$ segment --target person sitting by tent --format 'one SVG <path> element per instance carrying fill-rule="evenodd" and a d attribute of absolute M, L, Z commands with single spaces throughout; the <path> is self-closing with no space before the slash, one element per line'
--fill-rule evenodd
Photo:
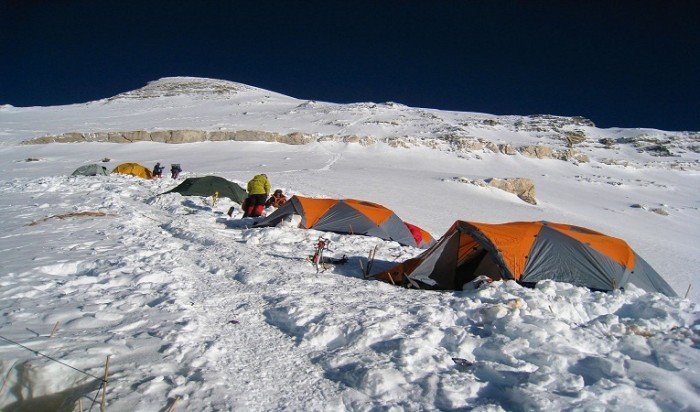
<path fill-rule="evenodd" d="M 162 177 L 162 172 L 164 168 L 161 166 L 160 162 L 157 162 L 153 169 L 153 176 L 156 177 Z"/>
<path fill-rule="evenodd" d="M 260 217 L 264 209 L 270 190 L 270 182 L 265 174 L 259 174 L 249 181 L 247 185 L 247 190 L 248 196 L 245 201 L 244 213 L 243 217 Z"/>
<path fill-rule="evenodd" d="M 182 171 L 180 164 L 171 164 L 171 174 L 173 179 L 176 179 Z"/>
<path fill-rule="evenodd" d="M 265 208 L 270 207 L 278 208 L 281 206 L 286 203 L 287 199 L 282 190 L 281 189 L 277 189 L 273 194 L 267 201 L 265 204 Z"/>

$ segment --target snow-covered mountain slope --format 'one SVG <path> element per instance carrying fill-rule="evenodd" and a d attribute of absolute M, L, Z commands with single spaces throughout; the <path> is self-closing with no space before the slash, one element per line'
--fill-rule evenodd
<path fill-rule="evenodd" d="M 453 150 L 499 150 L 494 145 L 545 145 L 560 149 L 573 148 L 586 154 L 610 161 L 622 159 L 629 162 L 637 158 L 636 151 L 654 155 L 654 163 L 697 168 L 700 132 L 667 132 L 650 129 L 597 129 L 591 120 L 579 117 L 566 117 L 546 115 L 518 116 L 497 116 L 478 113 L 451 112 L 413 108 L 394 103 L 376 103 L 338 104 L 301 100 L 234 82 L 206 79 L 177 77 L 161 79 L 139 89 L 96 102 L 58 107 L 15 108 L 6 106 L 1 111 L 4 125 L 11 126 L 2 131 L 4 145 L 44 136 L 66 133 L 93 133 L 144 130 L 149 131 L 187 129 L 210 131 L 226 131 L 249 130 L 286 134 L 295 132 L 323 138 L 341 138 L 351 136 L 366 136 L 375 139 L 402 140 L 402 144 L 431 141 L 430 145 L 439 144 Z M 21 124 L 23 128 L 11 128 L 12 124 Z"/>
<path fill-rule="evenodd" d="M 75 399 L 82 399 L 86 409 L 97 396 L 106 356 L 110 354 L 110 378 L 106 396 L 108 410 L 300 410 L 453 409 L 498 410 L 589 409 L 692 410 L 700 408 L 698 339 L 700 284 L 698 169 L 697 132 L 675 133 L 645 129 L 598 129 L 585 119 L 550 116 L 521 117 L 435 111 L 387 103 L 336 104 L 301 100 L 236 83 L 207 79 L 171 78 L 101 101 L 58 107 L 0 108 L 0 262 L 0 377 L 0 409 L 76 410 Z M 157 196 L 189 176 L 218 175 L 241 184 L 262 171 L 287 194 L 371 200 L 391 208 L 402 218 L 439 236 L 457 219 L 491 222 L 545 220 L 577 224 L 625 239 L 683 296 L 691 285 L 688 299 L 670 298 L 633 289 L 606 294 L 546 281 L 529 290 L 510 282 L 496 282 L 479 290 L 452 292 L 406 290 L 361 277 L 360 264 L 377 245 L 377 270 L 418 254 L 419 250 L 369 237 L 349 236 L 289 228 L 250 229 L 252 222 L 232 202 L 171 194 Z M 138 130 L 252 131 L 307 134 L 315 138 L 305 145 L 247 141 L 206 141 L 186 144 L 130 143 L 20 144 L 40 136 Z M 185 171 L 179 179 L 144 180 L 120 175 L 90 178 L 68 176 L 81 164 L 97 162 L 112 168 L 126 161 L 180 163 Z M 457 178 L 526 177 L 535 182 L 537 205 L 527 204 L 508 192 L 461 183 Z M 320 235 L 330 238 L 333 257 L 347 255 L 350 262 L 318 273 L 306 259 Z M 537 145 L 587 154 L 589 161 L 529 157 L 519 150 L 492 150 L 488 143 L 516 148 Z M 225 213 L 231 205 L 237 208 L 231 219 Z M 349 144 L 353 135 L 369 138 Z"/>

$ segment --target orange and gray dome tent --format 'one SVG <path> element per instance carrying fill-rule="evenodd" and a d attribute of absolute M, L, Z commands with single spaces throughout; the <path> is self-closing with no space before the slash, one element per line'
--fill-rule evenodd
<path fill-rule="evenodd" d="M 112 173 L 126 174 L 146 179 L 153 179 L 153 174 L 151 170 L 137 163 L 124 163 L 119 165 L 113 169 Z"/>
<path fill-rule="evenodd" d="M 515 280 L 522 284 L 529 285 L 548 279 L 604 291 L 624 288 L 630 283 L 646 291 L 657 292 L 670 296 L 677 296 L 674 291 L 655 270 L 622 240 L 583 227 L 545 222 L 516 222 L 497 224 L 457 221 L 434 245 L 418 256 L 403 262 L 388 270 L 372 275 L 374 278 L 395 284 L 431 289 L 450 290 L 461 290 L 466 283 L 482 275 L 497 280 Z"/>
<path fill-rule="evenodd" d="M 253 226 L 258 227 L 275 226 L 292 215 L 301 215 L 301 222 L 300 227 L 344 234 L 360 234 L 378 237 L 382 239 L 395 241 L 403 245 L 423 248 L 427 248 L 434 243 L 434 239 L 428 232 L 410 224 L 405 223 L 392 211 L 381 205 L 366 201 L 351 199 L 325 199 L 294 196 L 270 215 Z"/>

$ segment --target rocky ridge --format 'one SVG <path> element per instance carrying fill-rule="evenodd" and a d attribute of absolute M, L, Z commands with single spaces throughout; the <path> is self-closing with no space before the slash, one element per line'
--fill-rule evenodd
<path fill-rule="evenodd" d="M 297 132 L 286 134 L 262 131 L 241 130 L 235 131 L 167 130 L 150 131 L 141 130 L 121 132 L 70 132 L 55 136 L 45 136 L 25 141 L 24 144 L 71 143 L 90 142 L 129 143 L 142 142 L 156 142 L 172 144 L 192 143 L 206 141 L 254 141 L 275 142 L 296 145 L 308 144 L 314 142 L 331 141 L 369 145 L 383 142 L 394 148 L 406 148 L 418 146 L 426 146 L 434 149 L 455 151 L 465 153 L 489 152 L 510 155 L 520 154 L 532 158 L 547 158 L 579 162 L 589 162 L 588 156 L 570 148 L 558 149 L 543 145 L 535 145 L 516 147 L 510 144 L 497 144 L 481 139 L 474 139 L 459 137 L 453 137 L 445 139 L 405 138 L 398 137 L 380 138 L 354 135 L 346 136 L 318 136 Z"/>

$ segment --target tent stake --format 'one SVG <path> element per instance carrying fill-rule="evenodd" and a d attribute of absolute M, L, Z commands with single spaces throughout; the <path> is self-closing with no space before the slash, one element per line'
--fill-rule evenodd
<path fill-rule="evenodd" d="M 57 321 L 54 327 L 49 336 L 49 338 L 53 337 L 56 331 L 57 331 L 60 324 L 60 321 Z"/>
<path fill-rule="evenodd" d="M 108 378 L 108 372 L 110 357 L 112 355 L 107 355 L 105 367 L 104 371 L 103 386 L 103 390 L 101 404 L 101 412 L 105 412 L 106 408 L 106 394 Z"/>
<path fill-rule="evenodd" d="M 176 405 L 181 398 L 179 397 L 181 396 L 177 396 L 174 400 L 170 407 L 167 410 L 167 412 L 173 412 L 175 409 Z"/>

